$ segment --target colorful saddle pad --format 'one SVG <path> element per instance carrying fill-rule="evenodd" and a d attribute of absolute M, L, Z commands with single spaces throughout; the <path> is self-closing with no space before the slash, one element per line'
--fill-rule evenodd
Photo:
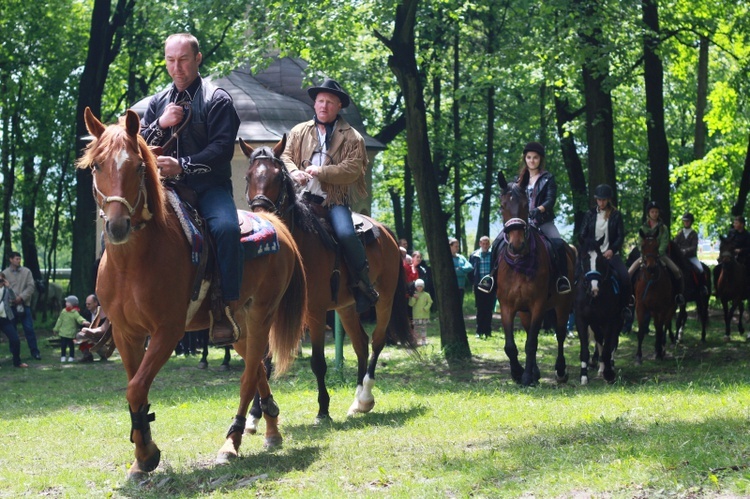
<path fill-rule="evenodd" d="M 273 224 L 269 221 L 260 217 L 254 213 L 242 210 L 237 210 L 241 234 L 240 238 L 244 248 L 246 260 L 267 254 L 277 253 L 279 249 L 278 236 Z"/>

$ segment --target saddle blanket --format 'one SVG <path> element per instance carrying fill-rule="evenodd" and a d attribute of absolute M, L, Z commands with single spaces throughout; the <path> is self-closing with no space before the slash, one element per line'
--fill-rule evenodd
<path fill-rule="evenodd" d="M 245 259 L 248 260 L 263 255 L 276 253 L 279 249 L 278 236 L 273 224 L 269 221 L 260 217 L 254 213 L 242 210 L 237 210 L 241 234 L 240 239 L 244 247 Z"/>

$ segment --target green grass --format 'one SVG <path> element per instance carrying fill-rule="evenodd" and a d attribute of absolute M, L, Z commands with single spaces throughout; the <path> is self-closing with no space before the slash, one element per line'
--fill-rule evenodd
<path fill-rule="evenodd" d="M 284 448 L 271 452 L 263 450 L 261 436 L 245 436 L 240 459 L 225 467 L 212 463 L 236 411 L 241 363 L 235 355 L 231 372 L 218 371 L 223 350 L 212 350 L 208 371 L 197 370 L 197 358 L 172 358 L 157 378 L 149 395 L 156 418 L 151 431 L 163 454 L 159 468 L 142 484 L 127 483 L 124 476 L 133 456 L 125 392 L 126 377 L 118 358 L 108 364 L 59 364 L 57 350 L 43 349 L 44 359 L 25 371 L 12 368 L 6 343 L 0 345 L 0 425 L 0 497 L 34 496 L 55 497 L 320 497 L 737 497 L 750 495 L 750 432 L 749 345 L 735 333 L 731 342 L 725 344 L 719 318 L 713 318 L 707 344 L 701 345 L 696 324 L 691 321 L 683 344 L 669 347 L 667 361 L 653 360 L 653 335 L 645 340 L 643 366 L 634 366 L 635 335 L 623 335 L 617 357 L 617 382 L 611 386 L 596 377 L 584 388 L 578 382 L 578 340 L 567 340 L 566 359 L 571 380 L 566 386 L 553 383 L 554 338 L 542 334 L 539 357 L 542 379 L 538 387 L 523 389 L 511 381 L 500 332 L 487 340 L 475 340 L 471 321 L 467 325 L 473 361 L 449 366 L 440 353 L 436 329 L 418 358 L 396 347 L 384 350 L 377 374 L 374 412 L 347 419 L 346 412 L 354 397 L 355 356 L 347 343 L 343 376 L 333 369 L 333 344 L 327 346 L 332 425 L 313 426 L 317 394 L 309 363 L 309 344 L 289 373 L 271 385 L 281 411 Z M 521 348 L 525 334 L 516 335 Z"/>

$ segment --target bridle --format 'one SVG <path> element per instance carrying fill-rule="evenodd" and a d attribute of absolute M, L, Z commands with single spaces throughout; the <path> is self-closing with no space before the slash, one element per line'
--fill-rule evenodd
<path fill-rule="evenodd" d="M 286 205 L 288 210 L 292 207 L 288 201 L 288 196 L 286 188 L 287 180 L 292 180 L 283 161 L 275 156 L 263 153 L 253 157 L 252 162 L 253 166 L 258 161 L 265 160 L 269 160 L 277 164 L 281 176 L 280 181 L 281 186 L 278 198 L 275 202 L 263 194 L 256 194 L 252 199 L 248 201 L 251 210 L 257 208 L 271 212 L 282 218 L 283 214 L 281 208 Z M 246 183 L 249 184 L 249 179 L 246 175 Z"/>
<path fill-rule="evenodd" d="M 133 230 L 138 230 L 142 228 L 152 215 L 148 207 L 148 197 L 145 185 L 145 164 L 142 160 L 138 168 L 140 175 L 140 184 L 137 197 L 132 205 L 125 197 L 119 196 L 107 196 L 98 188 L 96 180 L 96 169 L 92 173 L 92 190 L 96 203 L 100 210 L 99 215 L 104 221 L 109 220 L 104 211 L 107 204 L 114 202 L 118 202 L 122 204 L 126 207 L 128 214 L 132 217 L 138 205 L 143 199 L 143 208 L 141 214 L 143 221 L 133 227 Z"/>

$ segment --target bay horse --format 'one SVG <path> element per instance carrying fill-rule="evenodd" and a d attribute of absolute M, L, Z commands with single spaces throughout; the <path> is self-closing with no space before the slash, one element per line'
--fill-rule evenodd
<path fill-rule="evenodd" d="M 496 295 L 501 306 L 502 321 L 505 338 L 505 353 L 509 357 L 512 379 L 526 387 L 538 383 L 540 374 L 536 359 L 539 332 L 546 312 L 553 309 L 555 313 L 555 333 L 558 345 L 555 367 L 557 382 L 566 382 L 568 378 L 563 348 L 567 332 L 567 321 L 573 305 L 574 293 L 557 294 L 552 274 L 551 255 L 539 231 L 528 223 L 529 202 L 526 192 L 529 178 L 526 173 L 518 183 L 508 183 L 501 171 L 497 179 L 501 189 L 501 206 L 504 222 L 505 247 L 499 251 Z M 513 325 L 516 314 L 520 314 L 521 322 L 527 334 L 525 349 L 526 359 L 524 368 L 518 360 L 518 349 L 515 342 Z M 568 277 L 572 283 L 575 260 L 575 249 L 568 245 L 567 251 L 568 265 Z"/>
<path fill-rule="evenodd" d="M 718 262 L 721 264 L 718 276 L 716 276 L 716 296 L 722 304 L 725 326 L 725 341 L 729 341 L 731 332 L 731 322 L 736 310 L 739 310 L 738 329 L 740 335 L 744 334 L 743 316 L 744 308 L 744 301 L 749 297 L 747 281 L 747 267 L 745 263 L 738 261 L 735 255 L 735 244 L 727 238 L 720 236 L 720 242 Z"/>
<path fill-rule="evenodd" d="M 641 263 L 635 274 L 634 287 L 636 317 L 638 322 L 638 344 L 636 356 L 636 365 L 642 365 L 642 342 L 648 332 L 649 322 L 653 316 L 655 331 L 655 351 L 656 359 L 661 360 L 665 359 L 666 335 L 666 330 L 676 311 L 675 294 L 669 269 L 662 265 L 658 253 L 659 243 L 657 237 L 647 236 L 642 230 L 638 232 L 641 238 Z"/>
<path fill-rule="evenodd" d="M 582 248 L 579 252 L 578 268 L 580 273 L 575 288 L 575 320 L 581 347 L 580 359 L 581 363 L 581 385 L 588 384 L 588 369 L 590 360 L 589 341 L 589 328 L 593 333 L 599 360 L 599 374 L 610 384 L 615 382 L 614 355 L 619 343 L 619 334 L 623 324 L 623 307 L 619 296 L 619 283 L 615 272 L 601 252 L 598 244 L 591 248 Z"/>
<path fill-rule="evenodd" d="M 150 423 L 155 417 L 149 410 L 149 390 L 158 372 L 170 357 L 185 330 L 208 329 L 210 299 L 204 299 L 209 289 L 207 280 L 202 283 L 198 300 L 190 301 L 197 267 L 192 263 L 190 246 L 160 180 L 155 157 L 139 133 L 139 116 L 131 110 L 114 125 L 104 126 L 87 107 L 84 121 L 93 138 L 76 166 L 92 169 L 94 196 L 104 220 L 105 249 L 98 271 L 96 292 L 112 323 L 115 342 L 128 378 L 126 394 L 131 418 L 130 440 L 135 444 L 135 461 L 127 473 L 135 480 L 157 468 L 160 460 L 160 450 L 152 439 Z M 282 443 L 277 423 L 278 409 L 266 380 L 262 362 L 267 344 L 276 357 L 277 372 L 282 372 L 292 364 L 302 329 L 302 319 L 306 304 L 304 271 L 300 255 L 290 233 L 276 216 L 263 214 L 258 218 L 272 223 L 278 237 L 279 249 L 244 262 L 240 304 L 235 316 L 243 334 L 233 347 L 245 359 L 245 369 L 241 379 L 239 407 L 216 459 L 219 464 L 237 456 L 244 430 L 247 411 L 256 391 L 263 397 L 267 428 L 265 444 L 270 447 Z M 148 349 L 143 345 L 150 335 Z"/>
<path fill-rule="evenodd" d="M 412 350 L 417 346 L 409 326 L 405 277 L 398 244 L 392 232 L 383 225 L 369 217 L 361 216 L 371 223 L 380 235 L 365 246 L 369 269 L 369 278 L 381 296 L 376 305 L 376 322 L 372 335 L 372 354 L 368 360 L 368 336 L 362 325 L 351 289 L 354 281 L 336 251 L 326 246 L 317 231 L 310 207 L 297 196 L 296 186 L 281 158 L 287 141 L 285 135 L 272 149 L 265 146 L 254 149 L 240 138 L 240 146 L 249 161 L 246 177 L 246 197 L 251 209 L 256 212 L 275 212 L 289 225 L 303 258 L 307 280 L 307 322 L 312 346 L 311 367 L 316 377 L 318 389 L 318 406 L 317 423 L 330 420 L 329 409 L 330 398 L 325 381 L 327 367 L 324 351 L 326 312 L 333 309 L 338 313 L 357 357 L 357 384 L 354 401 L 349 408 L 348 415 L 370 412 L 376 403 L 372 392 L 375 382 L 375 372 L 378 359 L 385 345 L 387 336 Z M 338 286 L 331 284 L 338 278 Z"/>

